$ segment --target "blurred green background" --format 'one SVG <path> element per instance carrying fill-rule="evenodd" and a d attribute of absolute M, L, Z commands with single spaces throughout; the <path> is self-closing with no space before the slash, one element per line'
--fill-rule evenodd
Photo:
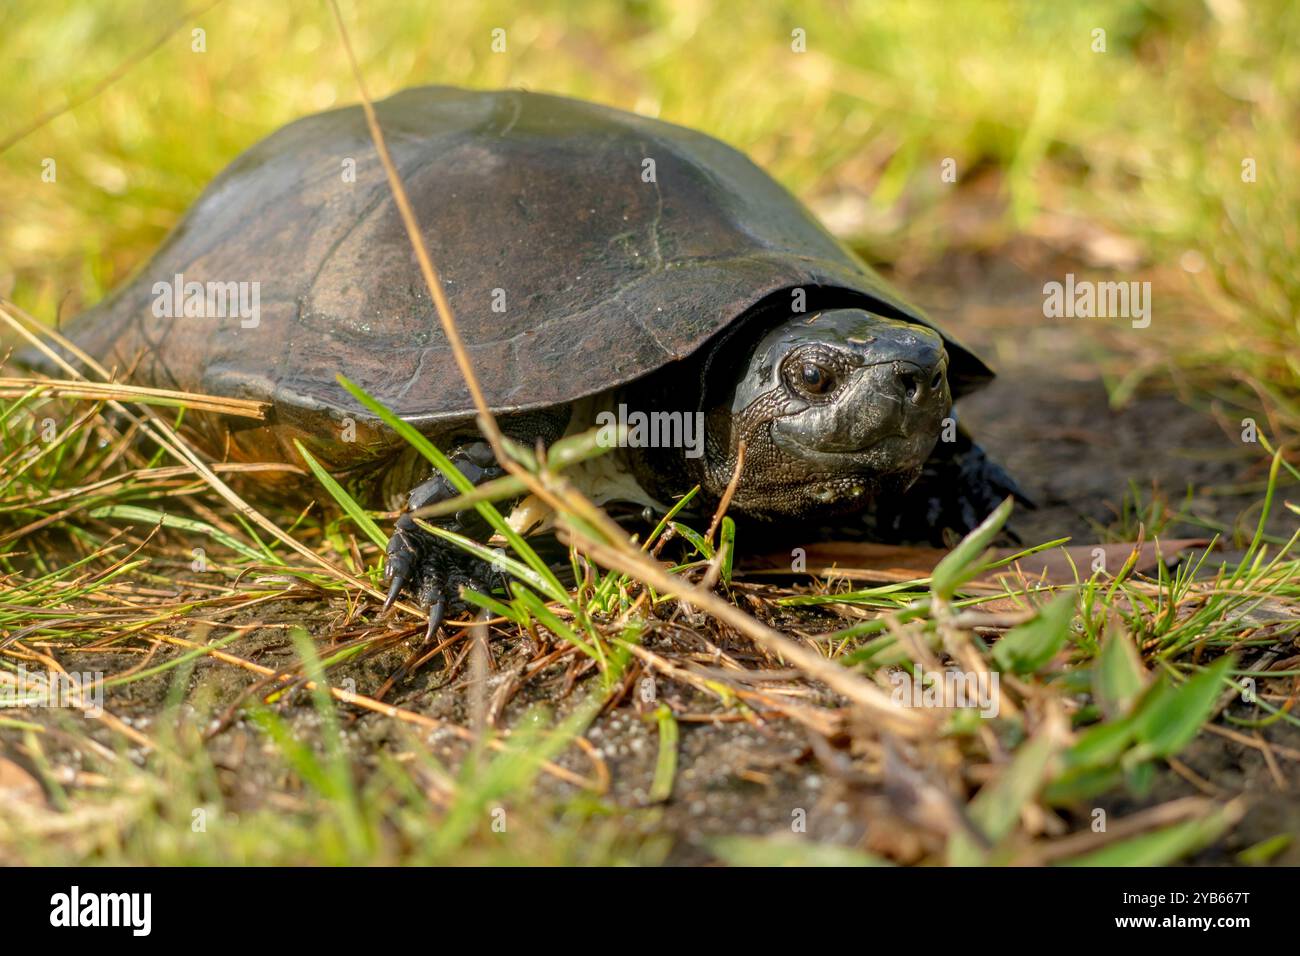
<path fill-rule="evenodd" d="M 817 209 L 835 231 L 873 259 L 923 269 L 957 247 L 995 254 L 1016 236 L 1052 243 L 1072 234 L 1119 246 L 1120 278 L 1152 278 L 1189 307 L 1159 337 L 1160 354 L 1180 369 L 1241 383 L 1292 428 L 1297 424 L 1300 191 L 1300 5 L 1291 0 L 1106 0 L 1085 3 L 672 0 L 411 3 L 343 0 L 342 7 L 373 97 L 423 83 L 529 88 L 585 97 L 706 130 L 742 149 Z M 223 0 L 138 58 L 187 7 L 161 0 L 109 4 L 8 0 L 0 9 L 0 145 L 40 116 L 86 94 L 129 60 L 135 60 L 110 86 L 0 152 L 0 291 L 48 322 L 91 303 L 143 261 L 211 177 L 241 150 L 292 118 L 357 100 L 328 5 Z M 973 226 L 954 228 L 954 209 L 979 207 Z M 947 157 L 955 160 L 958 184 L 943 183 L 939 170 Z M 495 28 L 506 30 L 506 52 L 491 50 Z M 56 161 L 56 182 L 41 179 L 46 159 Z M 195 52 L 193 26 L 203 29 L 205 51 Z M 1255 182 L 1242 181 L 1246 159 L 1254 160 Z M 791 49 L 802 30 L 807 52 Z"/>

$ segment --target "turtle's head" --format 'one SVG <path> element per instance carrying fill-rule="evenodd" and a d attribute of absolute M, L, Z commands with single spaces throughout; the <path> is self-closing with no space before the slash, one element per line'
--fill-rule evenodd
<path fill-rule="evenodd" d="M 916 480 L 935 445 L 951 405 L 944 340 L 925 326 L 876 316 L 859 309 L 840 309 L 792 317 L 765 334 L 752 349 L 727 402 L 710 409 L 708 423 L 710 450 L 707 484 L 726 483 L 740 438 L 748 444 L 742 475 L 733 504 L 737 511 L 776 517 L 861 509 L 880 493 L 902 491 Z"/>

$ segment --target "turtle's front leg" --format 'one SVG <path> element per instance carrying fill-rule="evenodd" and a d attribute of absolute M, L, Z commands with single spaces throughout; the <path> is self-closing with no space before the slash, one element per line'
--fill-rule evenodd
<path fill-rule="evenodd" d="M 416 487 L 409 494 L 405 512 L 399 517 L 387 547 L 385 577 L 390 586 L 384 606 L 386 612 L 401 593 L 408 592 L 428 615 L 428 637 L 432 637 L 441 623 L 449 604 L 459 603 L 461 585 L 485 592 L 496 574 L 489 565 L 418 526 L 411 512 L 456 497 L 459 492 L 440 472 Z M 464 476 L 476 485 L 504 474 L 485 442 L 476 442 L 457 447 L 449 457 Z M 447 516 L 429 519 L 429 523 L 480 541 L 487 541 L 492 529 L 473 507 Z"/>

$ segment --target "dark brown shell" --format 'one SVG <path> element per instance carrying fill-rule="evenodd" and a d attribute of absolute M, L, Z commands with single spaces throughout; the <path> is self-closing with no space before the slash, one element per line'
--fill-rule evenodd
<path fill-rule="evenodd" d="M 768 295 L 796 287 L 834 287 L 856 294 L 880 312 L 930 324 L 820 226 L 794 197 L 739 152 L 699 132 L 593 104 L 549 95 L 427 87 L 400 92 L 375 107 L 488 400 L 498 413 L 552 406 L 625 383 L 687 355 Z M 342 372 L 404 418 L 430 428 L 472 414 L 471 402 L 421 277 L 359 107 L 349 107 L 295 121 L 245 152 L 214 180 L 150 262 L 130 282 L 76 321 L 70 334 L 85 348 L 150 384 L 274 401 L 278 421 L 324 441 L 340 416 L 359 412 L 335 378 Z M 239 318 L 160 318 L 153 315 L 154 286 L 181 274 L 186 282 L 260 282 L 260 325 L 241 329 Z M 990 375 L 979 360 L 949 341 L 956 388 Z M 654 160 L 654 181 L 645 181 L 646 160 Z"/>

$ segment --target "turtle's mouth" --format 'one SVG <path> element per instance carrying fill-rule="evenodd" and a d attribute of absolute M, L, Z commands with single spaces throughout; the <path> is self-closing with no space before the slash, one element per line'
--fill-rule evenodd
<path fill-rule="evenodd" d="M 782 436 L 774 435 L 776 445 L 788 455 L 811 466 L 814 471 L 831 474 L 860 473 L 868 472 L 881 474 L 907 470 L 922 463 L 929 454 L 922 454 L 915 436 L 896 434 L 881 437 L 862 447 L 847 449 L 816 447 L 806 443 L 797 436 Z M 921 462 L 916 461 L 919 453 Z"/>
<path fill-rule="evenodd" d="M 899 468 L 887 471 L 874 470 L 866 471 L 843 470 L 811 478 L 800 484 L 799 493 L 821 510 L 827 512 L 849 512 L 857 510 L 880 498 L 900 495 L 908 490 L 922 474 L 923 466 L 919 464 L 909 468 Z"/>

